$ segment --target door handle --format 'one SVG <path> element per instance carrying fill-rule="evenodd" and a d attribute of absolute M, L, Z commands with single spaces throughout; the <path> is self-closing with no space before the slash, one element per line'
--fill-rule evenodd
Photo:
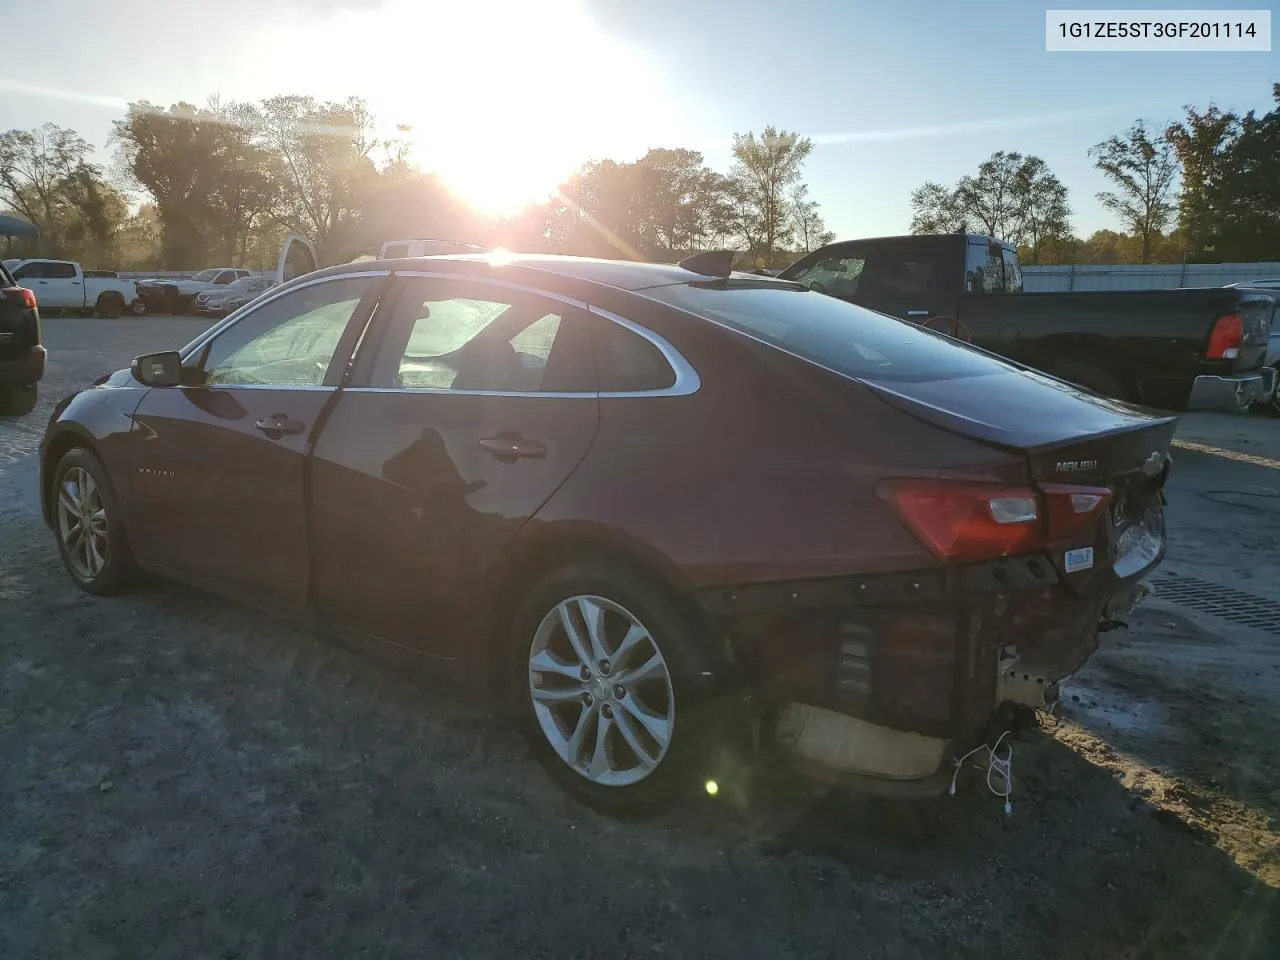
<path fill-rule="evenodd" d="M 258 419 L 255 423 L 255 427 L 272 439 L 277 439 L 281 436 L 288 434 L 301 434 L 306 428 L 304 423 L 289 418 L 283 414 L 278 414 Z"/>
<path fill-rule="evenodd" d="M 539 441 L 523 438 L 517 432 L 501 431 L 495 436 L 478 441 L 479 448 L 489 453 L 502 462 L 513 463 L 522 458 L 533 459 L 545 458 L 547 451 L 546 445 Z"/>

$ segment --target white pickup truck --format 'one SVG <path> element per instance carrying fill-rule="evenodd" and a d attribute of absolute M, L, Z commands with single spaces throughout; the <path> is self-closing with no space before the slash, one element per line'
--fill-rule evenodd
<path fill-rule="evenodd" d="M 101 275 L 107 271 L 84 271 L 79 263 L 73 261 L 45 259 L 5 260 L 5 265 L 19 285 L 35 292 L 40 311 L 51 310 L 90 313 L 103 317 L 114 317 L 126 312 L 145 313 L 145 307 L 139 297 L 134 281 Z"/>

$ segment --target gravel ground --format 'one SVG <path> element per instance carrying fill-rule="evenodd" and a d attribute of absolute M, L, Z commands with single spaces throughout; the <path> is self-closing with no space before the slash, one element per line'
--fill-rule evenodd
<path fill-rule="evenodd" d="M 822 790 L 774 770 L 752 800 L 724 795 L 643 825 L 612 822 L 572 804 L 546 781 L 508 725 L 439 684 L 395 674 L 273 618 L 179 587 L 156 584 L 117 600 L 91 599 L 71 587 L 35 507 L 33 450 L 55 399 L 140 352 L 183 344 L 202 327 L 201 321 L 153 317 L 112 321 L 51 318 L 44 325 L 52 363 L 38 412 L 0 427 L 0 955 L 7 958 L 556 956 L 909 957 L 1275 957 L 1280 951 L 1280 780 L 1280 638 L 1155 600 L 1115 633 L 1069 693 L 1062 712 L 1016 742 L 1014 814 L 1006 820 L 976 771 L 965 771 L 956 797 L 901 805 Z M 1179 451 L 1172 489 L 1170 570 L 1280 600 L 1280 471 L 1280 432 L 1265 426 L 1249 434 L 1246 460 L 1212 452 L 1236 434 L 1196 417 L 1193 446 Z"/>

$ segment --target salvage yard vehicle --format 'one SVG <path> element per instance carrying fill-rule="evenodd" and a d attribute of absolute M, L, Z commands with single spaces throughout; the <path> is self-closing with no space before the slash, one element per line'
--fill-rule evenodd
<path fill-rule="evenodd" d="M 37 299 L 32 291 L 18 285 L 6 268 L 0 264 L 0 416 L 22 416 L 34 410 L 38 395 L 38 383 L 45 373 L 47 352 L 41 342 Z"/>
<path fill-rule="evenodd" d="M 933 332 L 776 279 L 731 272 L 728 252 L 665 265 L 546 256 L 473 255 L 369 262 L 326 268 L 285 284 L 176 351 L 147 355 L 57 405 L 41 445 L 39 495 L 69 577 L 91 595 L 116 593 L 140 568 L 313 619 L 344 638 L 433 665 L 508 705 L 548 774 L 582 800 L 611 811 L 647 810 L 748 761 L 762 741 L 785 745 L 799 764 L 915 795 L 945 790 L 960 756 L 999 735 L 1011 705 L 1044 706 L 1142 592 L 1142 580 L 1164 556 L 1163 492 L 1176 420 L 1095 395 Z"/>
<path fill-rule="evenodd" d="M 394 259 L 468 253 L 479 253 L 488 252 L 486 248 L 478 245 L 456 241 L 433 239 L 411 239 L 413 240 L 387 241 L 382 244 L 377 259 Z"/>
<path fill-rule="evenodd" d="M 191 310 L 199 294 L 212 289 L 223 287 L 241 279 L 251 276 L 251 271 L 243 268 L 211 268 L 197 272 L 187 279 L 145 279 L 137 281 L 137 288 L 148 312 L 159 313 L 184 314 Z"/>
<path fill-rule="evenodd" d="M 241 278 L 221 288 L 204 292 L 197 295 L 194 302 L 195 312 L 202 315 L 215 316 L 224 316 L 249 302 L 256 297 L 277 284 L 276 277 L 265 275 Z"/>
<path fill-rule="evenodd" d="M 107 271 L 84 271 L 78 262 L 63 260 L 27 259 L 5 261 L 12 275 L 20 285 L 33 291 L 42 309 L 91 314 L 101 317 L 117 317 L 126 312 L 141 313 L 143 309 L 135 282 L 121 279 Z"/>
<path fill-rule="evenodd" d="M 1273 395 L 1276 373 L 1262 363 L 1275 319 L 1277 295 L 1263 291 L 1219 287 L 1137 291 L 1024 293 L 1017 249 L 993 237 L 957 234 L 894 237 L 840 242 L 820 248 L 789 266 L 780 276 L 837 297 L 968 340 L 991 351 L 1111 397 L 1165 409 L 1242 409 Z"/>

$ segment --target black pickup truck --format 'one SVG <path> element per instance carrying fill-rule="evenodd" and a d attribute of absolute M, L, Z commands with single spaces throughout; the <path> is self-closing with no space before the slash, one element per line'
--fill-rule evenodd
<path fill-rule="evenodd" d="M 1024 293 L 1017 251 L 1010 244 L 987 236 L 950 234 L 903 236 L 832 243 L 809 254 L 782 271 L 779 277 L 902 319 L 929 326 L 1026 365 L 1115 398 L 1166 409 L 1233 409 L 1268 400 L 1275 391 L 1276 371 L 1263 365 L 1278 297 L 1263 291 L 1227 287 L 1108 292 Z"/>
<path fill-rule="evenodd" d="M 45 375 L 46 351 L 41 344 L 39 320 L 35 295 L 29 290 L 18 286 L 5 267 L 0 264 L 0 416 L 20 416 L 31 412 L 37 400 L 37 382 Z"/>

